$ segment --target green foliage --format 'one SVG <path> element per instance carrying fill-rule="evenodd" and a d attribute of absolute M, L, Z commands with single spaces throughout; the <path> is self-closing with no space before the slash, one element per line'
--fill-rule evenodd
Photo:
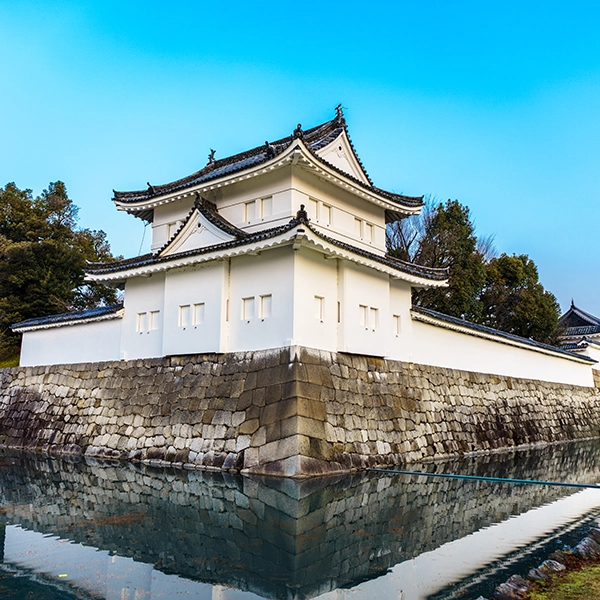
<path fill-rule="evenodd" d="M 421 290 L 414 293 L 414 304 L 528 338 L 540 341 L 552 341 L 551 335 L 555 331 L 560 312 L 559 306 L 553 294 L 545 290 L 539 281 L 537 267 L 527 255 L 494 257 L 493 238 L 477 238 L 468 208 L 455 201 L 435 204 L 428 200 L 421 216 L 409 218 L 394 224 L 388 228 L 388 252 L 393 256 L 427 266 L 449 268 L 449 284 L 447 288 Z"/>
<path fill-rule="evenodd" d="M 415 258 L 416 263 L 434 267 L 449 267 L 449 288 L 428 289 L 417 293 L 415 300 L 418 305 L 433 309 L 454 316 L 463 316 L 469 320 L 478 321 L 482 312 L 482 305 L 478 297 L 480 291 L 485 283 L 485 259 L 477 250 L 477 240 L 470 218 L 469 209 L 463 206 L 457 201 L 448 200 L 444 205 L 440 204 L 427 224 Z"/>
<path fill-rule="evenodd" d="M 10 324 L 29 318 L 48 315 L 116 302 L 116 291 L 101 285 L 84 282 L 85 260 L 95 261 L 113 260 L 104 232 L 77 228 L 78 209 L 68 197 L 65 185 L 60 181 L 52 184 L 38 197 L 34 198 L 30 190 L 19 190 L 13 182 L 0 189 L 0 359 L 9 356 L 18 345 L 19 339 L 10 330 Z"/>
<path fill-rule="evenodd" d="M 521 336 L 538 340 L 546 340 L 556 328 L 560 312 L 558 302 L 553 294 L 545 290 L 539 281 L 537 267 L 527 255 L 509 256 L 503 254 L 498 258 L 492 258 L 486 266 L 486 283 L 480 297 L 484 310 L 480 323 Z"/>
<path fill-rule="evenodd" d="M 526 600 L 590 600 L 600 598 L 600 566 L 592 564 L 590 565 L 584 565 L 581 570 L 572 571 L 565 574 L 556 574 L 547 582 L 537 582 L 534 588 L 525 596 Z"/>

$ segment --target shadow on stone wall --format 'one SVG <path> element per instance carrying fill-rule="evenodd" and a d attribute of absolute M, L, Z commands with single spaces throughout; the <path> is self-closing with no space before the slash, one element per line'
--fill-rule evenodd
<path fill-rule="evenodd" d="M 563 488 L 435 479 L 363 473 L 350 476 L 318 478 L 299 482 L 288 479 L 247 477 L 231 474 L 153 468 L 80 459 L 39 459 L 32 455 L 5 451 L 0 462 L 0 496 L 2 519 L 31 530 L 54 535 L 155 565 L 158 570 L 209 583 L 223 584 L 271 598 L 292 599 L 309 597 L 379 576 L 394 565 L 482 528 L 573 492 Z M 548 447 L 529 451 L 420 465 L 423 469 L 507 477 L 564 481 L 593 482 L 600 480 L 600 452 L 596 441 Z"/>

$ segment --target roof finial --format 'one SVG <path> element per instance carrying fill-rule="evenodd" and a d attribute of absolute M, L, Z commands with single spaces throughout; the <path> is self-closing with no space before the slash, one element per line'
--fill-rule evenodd
<path fill-rule="evenodd" d="M 571 308 L 574 308 L 575 307 L 574 303 L 574 299 L 572 297 L 571 302 Z"/>
<path fill-rule="evenodd" d="M 211 148 L 210 151 L 208 158 L 208 164 L 210 165 L 214 164 L 215 160 L 215 150 Z"/>
<path fill-rule="evenodd" d="M 154 187 L 148 182 L 147 181 L 148 188 L 147 193 L 150 195 L 155 195 L 156 193 L 156 191 Z"/>
<path fill-rule="evenodd" d="M 307 223 L 309 222 L 309 218 L 304 204 L 300 204 L 300 210 L 298 211 L 296 216 L 296 220 L 302 223 Z"/>
<path fill-rule="evenodd" d="M 345 118 L 343 113 L 343 109 L 341 103 L 335 107 L 336 115 L 336 122 L 341 125 L 345 125 Z"/>
<path fill-rule="evenodd" d="M 265 141 L 265 151 L 268 158 L 275 156 L 276 152 L 275 147 L 272 145 L 267 141 Z"/>
<path fill-rule="evenodd" d="M 299 123 L 293 133 L 293 137 L 296 138 L 301 138 L 303 137 L 303 133 L 301 124 Z"/>

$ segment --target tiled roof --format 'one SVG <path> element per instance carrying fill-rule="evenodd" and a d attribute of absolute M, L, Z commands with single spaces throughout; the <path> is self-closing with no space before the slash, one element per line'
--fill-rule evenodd
<path fill-rule="evenodd" d="M 569 329 L 590 326 L 595 326 L 600 327 L 600 318 L 597 317 L 586 312 L 575 306 L 572 300 L 569 310 L 560 317 L 558 325 Z"/>
<path fill-rule="evenodd" d="M 162 257 L 157 254 L 148 254 L 138 257 L 112 263 L 88 263 L 86 271 L 91 274 L 107 274 L 126 270 L 132 268 L 164 263 L 172 260 L 195 256 L 242 246 L 269 239 L 290 231 L 299 225 L 305 226 L 318 237 L 331 244 L 340 248 L 408 274 L 434 281 L 445 281 L 448 277 L 448 270 L 431 268 L 410 263 L 387 256 L 381 256 L 353 246 L 323 234 L 311 226 L 304 216 L 298 216 L 285 225 L 264 230 L 230 241 Z"/>
<path fill-rule="evenodd" d="M 14 331 L 30 327 L 45 325 L 96 319 L 114 314 L 123 308 L 123 303 L 113 305 L 100 307 L 78 311 L 33 318 L 22 321 L 11 326 Z"/>
<path fill-rule="evenodd" d="M 300 137 L 315 159 L 367 190 L 376 193 L 401 206 L 416 207 L 423 205 L 423 198 L 397 194 L 383 190 L 374 186 L 355 151 L 347 131 L 346 121 L 339 109 L 336 118 L 305 131 L 298 129 L 291 135 L 273 142 L 269 142 L 239 154 L 216 160 L 212 160 L 202 169 L 184 178 L 163 185 L 149 186 L 146 190 L 126 192 L 114 191 L 113 200 L 124 204 L 142 202 L 161 195 L 181 190 L 259 165 L 282 153 L 299 137 Z M 361 181 L 318 156 L 317 151 L 332 142 L 345 131 L 356 159 L 369 183 Z"/>
<path fill-rule="evenodd" d="M 419 313 L 464 328 L 478 332 L 491 335 L 522 344 L 570 356 L 577 356 L 577 358 L 589 360 L 591 362 L 597 362 L 592 359 L 573 354 L 565 349 L 546 344 L 489 327 L 470 322 L 463 319 L 421 307 L 412 307 L 412 312 Z"/>
<path fill-rule="evenodd" d="M 569 327 L 562 333 L 561 337 L 582 336 L 595 334 L 600 333 L 600 325 L 593 326 L 592 324 L 588 326 L 583 326 Z"/>

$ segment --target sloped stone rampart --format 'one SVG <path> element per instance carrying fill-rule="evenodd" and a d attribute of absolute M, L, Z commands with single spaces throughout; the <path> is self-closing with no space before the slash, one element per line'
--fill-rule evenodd
<path fill-rule="evenodd" d="M 87 364 L 16 368 L 0 370 L 0 444 L 10 447 L 31 448 L 50 453 L 73 453 L 200 468 L 232 470 L 297 477 L 334 472 L 532 444 L 600 436 L 600 389 L 526 380 L 295 347 L 224 355 L 212 354 Z"/>

